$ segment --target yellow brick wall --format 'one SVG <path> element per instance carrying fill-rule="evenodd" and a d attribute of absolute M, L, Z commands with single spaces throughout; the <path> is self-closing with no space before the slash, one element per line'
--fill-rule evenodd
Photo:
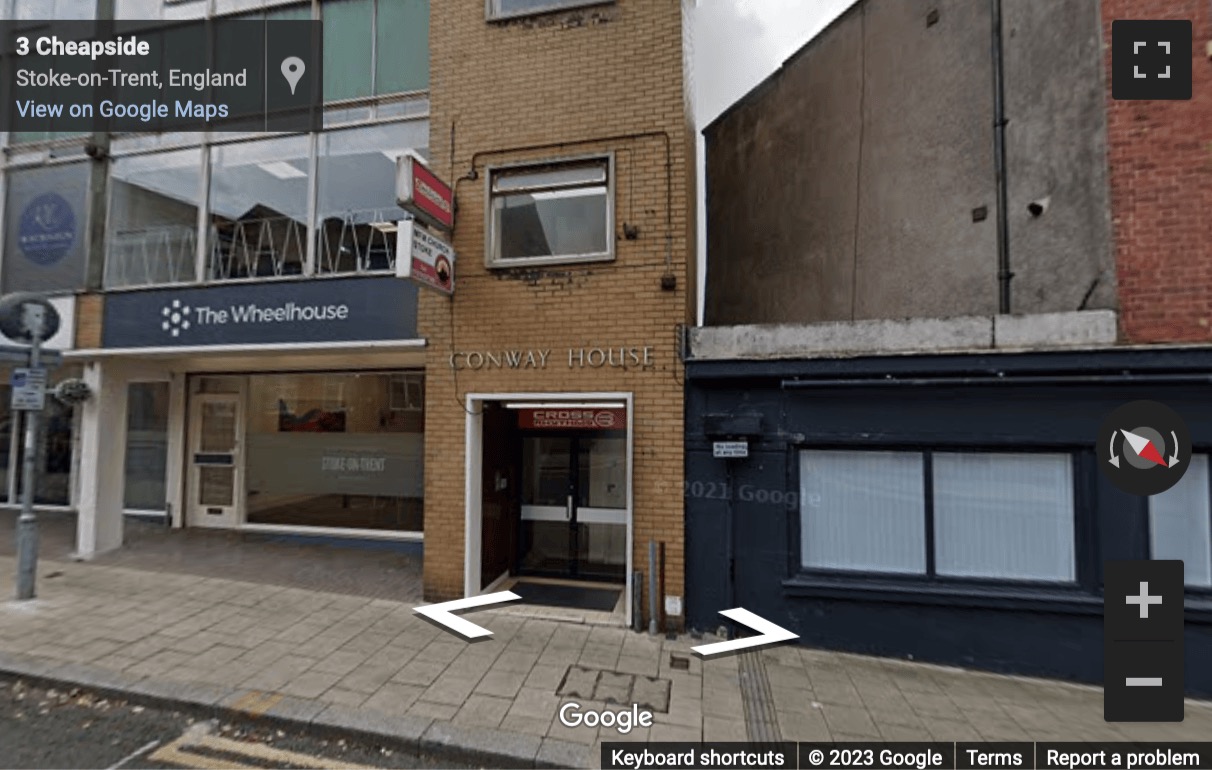
<path fill-rule="evenodd" d="M 683 374 L 677 346 L 679 325 L 693 320 L 693 289 L 687 260 L 693 260 L 694 146 L 685 90 L 682 0 L 631 0 L 504 23 L 486 21 L 482 1 L 431 3 L 431 166 L 456 187 L 457 219 L 453 242 L 458 255 L 454 300 L 424 290 L 420 305 L 420 332 L 428 340 L 425 481 L 425 598 L 439 601 L 463 595 L 465 398 L 468 393 L 625 391 L 634 393 L 634 566 L 646 570 L 649 538 L 666 542 L 666 593 L 683 597 Z M 489 270 L 484 261 L 486 167 L 495 165 L 598 153 L 614 153 L 616 256 L 614 262 L 547 266 L 529 272 Z M 547 370 L 451 371 L 451 352 L 553 349 Z M 655 364 L 648 370 L 569 369 L 567 348 L 652 346 Z M 668 259 L 678 283 L 675 291 L 660 288 Z M 623 237 L 623 223 L 640 229 L 634 241 Z"/>

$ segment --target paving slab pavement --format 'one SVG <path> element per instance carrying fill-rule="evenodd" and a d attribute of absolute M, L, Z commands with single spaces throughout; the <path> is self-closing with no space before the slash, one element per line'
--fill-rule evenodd
<path fill-rule="evenodd" d="M 1190 701 L 1182 724 L 1109 724 L 1103 721 L 1100 688 L 821 651 L 786 644 L 742 657 L 699 660 L 688 649 L 709 639 L 651 637 L 619 628 L 560 622 L 490 610 L 475 613 L 476 622 L 494 630 L 493 638 L 473 645 L 436 628 L 413 612 L 410 602 L 118 565 L 42 559 L 39 568 L 37 600 L 13 601 L 15 560 L 0 556 L 0 671 L 210 710 L 227 709 L 322 730 L 357 732 L 391 740 L 414 752 L 444 752 L 495 766 L 596 767 L 602 741 L 734 741 L 754 738 L 752 693 L 741 682 L 764 675 L 763 709 L 773 713 L 778 736 L 787 741 L 903 740 L 1200 740 L 1212 734 L 1212 704 Z M 654 708 L 653 725 L 622 735 L 608 728 L 567 727 L 556 713 L 565 704 L 617 710 L 639 696 Z"/>

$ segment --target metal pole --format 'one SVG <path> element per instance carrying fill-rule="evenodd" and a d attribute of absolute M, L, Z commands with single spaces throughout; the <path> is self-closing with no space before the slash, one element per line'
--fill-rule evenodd
<path fill-rule="evenodd" d="M 649 626 L 649 634 L 654 635 L 658 634 L 657 605 L 658 579 L 657 570 L 657 545 L 655 540 L 649 540 L 649 611 L 650 615 Z"/>
<path fill-rule="evenodd" d="M 36 517 L 33 510 L 33 501 L 36 477 L 36 466 L 37 442 L 41 413 L 37 410 L 25 411 L 25 425 L 22 488 L 22 505 L 17 527 L 18 559 L 17 600 L 34 599 L 38 544 L 38 535 Z M 40 366 L 42 333 L 44 328 L 44 308 L 36 305 L 28 305 L 24 308 L 27 326 L 33 336 L 29 357 L 29 367 L 34 370 Z"/>

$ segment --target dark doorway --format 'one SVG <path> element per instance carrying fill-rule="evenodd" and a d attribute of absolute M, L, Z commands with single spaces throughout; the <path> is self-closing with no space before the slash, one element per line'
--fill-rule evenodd
<path fill-rule="evenodd" d="M 482 525 L 481 550 L 481 590 L 509 571 L 516 551 L 519 514 L 519 458 L 521 447 L 515 414 L 495 402 L 485 402 L 483 409 L 483 447 L 481 507 Z"/>
<path fill-rule="evenodd" d="M 516 573 L 552 577 L 617 581 L 626 579 L 627 516 L 626 431 L 604 430 L 525 430 L 520 433 L 521 454 L 520 513 Z"/>

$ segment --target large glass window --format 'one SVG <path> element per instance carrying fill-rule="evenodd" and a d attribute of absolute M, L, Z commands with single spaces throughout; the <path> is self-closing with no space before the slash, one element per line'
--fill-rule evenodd
<path fill-rule="evenodd" d="M 925 573 L 925 522 L 923 462 L 921 454 L 890 452 L 810 451 L 801 452 L 801 500 L 812 501 L 804 509 L 801 537 L 802 562 L 805 567 L 902 573 Z"/>
<path fill-rule="evenodd" d="M 328 0 L 321 8 L 324 54 L 324 95 L 326 102 L 425 89 L 428 85 L 428 44 L 429 0 Z"/>
<path fill-rule="evenodd" d="M 48 394 L 43 412 L 35 462 L 38 467 L 34 498 L 36 504 L 66 506 L 72 503 L 72 467 L 75 417 L 74 410 Z M 11 387 L 9 383 L 10 369 L 0 370 L 0 480 L 0 503 L 16 504 L 20 502 L 24 433 L 24 413 L 10 410 Z M 52 384 L 81 375 L 79 367 L 52 368 L 49 376 Z"/>
<path fill-rule="evenodd" d="M 939 575 L 1061 581 L 1075 581 L 1075 556 L 1073 468 L 1069 456 L 1060 454 L 980 454 L 934 453 L 933 462 L 936 569 Z"/>
<path fill-rule="evenodd" d="M 201 164 L 201 152 L 198 148 L 168 152 L 115 158 L 111 165 L 108 238 L 104 281 L 107 288 L 195 281 L 196 277 L 197 238 Z"/>
<path fill-rule="evenodd" d="M 128 401 L 125 467 L 124 507 L 128 509 L 164 511 L 166 503 L 166 469 L 168 434 L 169 383 L 165 382 L 131 383 L 128 387 Z"/>
<path fill-rule="evenodd" d="M 1187 585 L 1212 589 L 1212 488 L 1209 475 L 1209 456 L 1205 454 L 1192 455 L 1191 465 L 1179 483 L 1167 491 L 1149 498 L 1151 557 L 1155 559 L 1178 559 L 1185 561 L 1185 577 Z"/>
<path fill-rule="evenodd" d="M 808 450 L 801 452 L 801 563 L 805 568 L 968 578 L 1068 582 L 1076 581 L 1075 536 L 1074 532 L 1075 500 L 1072 459 L 1068 454 L 846 451 Z"/>
<path fill-rule="evenodd" d="M 42 428 L 37 447 L 36 464 L 38 471 L 35 483 L 34 500 L 36 504 L 66 506 L 71 505 L 71 491 L 74 421 L 73 409 L 50 396 L 46 400 L 46 407 L 42 414 Z M 15 503 L 20 500 L 23 471 L 23 458 L 24 414 L 14 422 L 18 432 L 14 461 L 16 465 L 15 485 L 11 492 L 11 500 Z M 53 381 L 57 382 L 72 375 L 56 371 L 51 376 Z"/>
<path fill-rule="evenodd" d="M 223 145 L 212 148 L 210 196 L 209 276 L 221 280 L 255 277 L 303 274 L 306 259 L 309 177 L 309 140 L 305 135 Z"/>
<path fill-rule="evenodd" d="M 248 523 L 421 532 L 422 528 L 424 412 L 392 400 L 395 384 L 404 373 L 324 373 L 250 376 L 249 384 L 249 411 L 246 436 L 247 519 Z"/>
<path fill-rule="evenodd" d="M 407 214 L 394 205 L 396 159 L 427 144 L 427 123 L 414 121 L 329 132 L 321 135 L 319 143 L 317 211 L 317 272 L 321 274 L 375 270 L 393 270 L 395 266 L 396 223 Z"/>
<path fill-rule="evenodd" d="M 613 254 L 613 219 L 610 192 L 610 163 L 608 158 L 589 162 L 493 171 L 491 177 L 489 263 L 500 266 L 539 261 L 576 261 L 610 259 Z"/>

